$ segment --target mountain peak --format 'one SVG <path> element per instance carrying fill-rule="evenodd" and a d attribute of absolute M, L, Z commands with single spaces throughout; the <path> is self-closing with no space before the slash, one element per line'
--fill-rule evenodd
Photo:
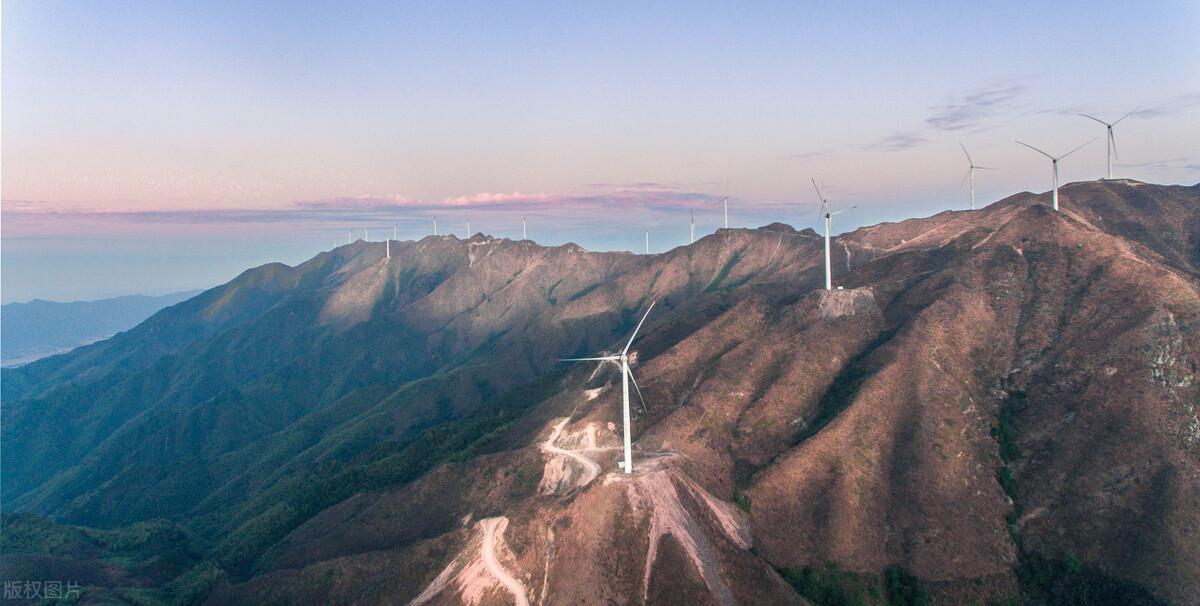
<path fill-rule="evenodd" d="M 792 226 L 781 222 L 773 222 L 769 224 L 758 228 L 760 230 L 787 233 L 799 233 Z"/>

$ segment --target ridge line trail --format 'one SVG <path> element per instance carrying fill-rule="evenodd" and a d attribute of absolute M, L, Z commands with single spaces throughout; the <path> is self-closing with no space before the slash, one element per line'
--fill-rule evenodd
<path fill-rule="evenodd" d="M 497 528 L 501 526 L 507 527 L 507 518 L 501 517 L 495 517 L 481 520 L 480 524 L 484 532 L 481 550 L 481 557 L 489 573 L 498 581 L 513 595 L 516 606 L 530 606 L 526 595 L 524 586 L 500 565 L 495 556 L 495 536 Z"/>

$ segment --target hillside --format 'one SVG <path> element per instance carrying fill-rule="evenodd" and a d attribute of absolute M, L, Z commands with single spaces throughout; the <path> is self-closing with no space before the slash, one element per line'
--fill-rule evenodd
<path fill-rule="evenodd" d="M 1067 185 L 1059 214 L 1046 207 L 1047 195 L 1018 194 L 986 208 L 858 229 L 834 242 L 835 292 L 821 292 L 820 237 L 783 226 L 722 231 L 658 256 L 603 253 L 477 236 L 394 243 L 389 261 L 381 243 L 357 242 L 293 267 L 268 265 L 157 314 L 129 332 L 65 355 L 4 371 L 5 537 L 25 537 L 2 558 L 5 568 L 51 572 L 70 566 L 88 570 L 94 591 L 120 597 L 141 586 L 156 600 L 213 603 L 778 603 L 958 603 L 1018 597 L 1045 602 L 1200 604 L 1200 388 L 1195 377 L 1200 345 L 1200 188 L 1104 181 Z M 614 349 L 651 300 L 659 302 L 634 347 L 634 369 L 647 401 L 634 418 L 636 473 L 629 477 L 614 468 L 620 434 L 619 375 L 607 367 L 557 365 L 556 358 Z M 155 541 L 178 532 L 170 559 Z M 120 552 L 111 536 L 144 537 Z"/>

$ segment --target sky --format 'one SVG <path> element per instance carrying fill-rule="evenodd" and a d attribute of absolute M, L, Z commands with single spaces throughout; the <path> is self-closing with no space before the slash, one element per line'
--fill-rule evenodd
<path fill-rule="evenodd" d="M 1134 111 L 1117 129 L 1115 176 L 1191 185 L 1200 180 L 1200 2 L 1059 2 L 961 3 L 637 3 L 149 2 L 5 0 L 0 18 L 0 300 L 80 300 L 127 294 L 154 294 L 219 284 L 250 267 L 277 260 L 293 265 L 353 238 L 424 238 L 437 215 L 442 231 L 520 237 L 522 217 L 529 217 L 529 237 L 545 245 L 575 242 L 594 250 L 642 250 L 646 229 L 655 253 L 686 243 L 692 212 L 700 234 L 711 233 L 721 221 L 720 198 L 729 195 L 731 225 L 749 227 L 782 220 L 799 228 L 818 226 L 814 177 L 835 206 L 857 207 L 839 216 L 835 231 L 966 207 L 964 144 L 979 163 L 999 169 L 978 174 L 980 203 L 1050 187 L 1050 162 L 1013 142 L 1019 139 L 1057 154 L 1096 138 L 1060 165 L 1064 182 L 1104 177 L 1104 127 L 1075 114 L 1085 112 L 1110 121 Z"/>

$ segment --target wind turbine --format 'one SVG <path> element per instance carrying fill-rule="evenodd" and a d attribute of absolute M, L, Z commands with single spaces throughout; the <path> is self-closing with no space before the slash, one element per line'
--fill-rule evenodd
<path fill-rule="evenodd" d="M 831 217 L 851 209 L 856 208 L 856 206 L 831 212 L 828 201 L 821 193 L 814 179 L 811 180 L 821 203 L 821 212 L 824 222 L 824 254 L 825 276 L 825 290 L 832 290 L 831 269 L 830 255 L 831 221 Z"/>
<path fill-rule="evenodd" d="M 527 218 L 523 217 L 522 222 L 522 240 L 527 240 Z"/>
<path fill-rule="evenodd" d="M 1107 179 L 1111 180 L 1113 178 L 1112 169 L 1112 160 L 1117 157 L 1116 145 L 1113 130 L 1114 126 L 1137 111 L 1137 108 L 1131 111 L 1112 123 L 1107 123 L 1091 115 L 1080 113 L 1078 115 L 1098 122 L 1106 126 L 1106 132 L 1107 136 L 1106 141 Z"/>
<path fill-rule="evenodd" d="M 631 431 L 629 385 L 631 381 L 644 407 L 644 399 L 630 369 L 628 361 L 628 352 L 642 325 L 657 301 L 650 304 L 642 318 L 637 325 L 625 347 L 620 354 L 596 357 L 575 358 L 559 359 L 564 362 L 589 361 L 612 362 L 619 362 L 622 376 L 622 388 L 623 406 L 622 410 L 624 434 L 623 438 L 624 460 L 620 465 L 626 473 L 632 473 L 633 467 L 631 448 Z"/>
<path fill-rule="evenodd" d="M 1053 210 L 1059 211 L 1058 197 L 1058 162 L 1063 159 L 1094 141 L 1093 139 L 1060 156 L 1056 157 L 1049 154 L 1044 151 L 1022 142 L 1016 140 L 1016 143 L 1029 148 L 1051 159 L 1053 168 Z"/>
<path fill-rule="evenodd" d="M 650 254 L 650 246 L 649 233 L 648 228 L 645 232 L 645 254 Z"/>
<path fill-rule="evenodd" d="M 729 182 L 728 177 L 725 181 L 725 187 L 724 194 L 722 199 L 724 212 L 724 228 L 729 229 L 728 199 Z"/>
<path fill-rule="evenodd" d="M 467 237 L 469 240 L 472 236 L 470 225 L 470 221 L 466 221 L 466 229 Z"/>
<path fill-rule="evenodd" d="M 364 242 L 369 242 L 369 237 L 368 230 L 366 229 L 364 229 Z"/>
<path fill-rule="evenodd" d="M 695 243 L 695 227 L 694 214 L 694 210 L 691 211 L 690 226 L 690 243 Z"/>
<path fill-rule="evenodd" d="M 438 235 L 438 229 L 437 218 L 435 215 L 433 218 L 433 235 L 436 236 Z"/>
<path fill-rule="evenodd" d="M 390 241 L 392 240 L 385 240 L 386 259 L 390 259 Z"/>
<path fill-rule="evenodd" d="M 969 163 L 969 167 L 967 173 L 964 177 L 964 183 L 969 177 L 970 183 L 970 210 L 976 210 L 975 189 L 975 170 L 979 169 L 986 170 L 997 170 L 994 168 L 975 165 L 971 157 L 962 143 L 960 145 Z M 960 182 L 960 189 L 962 184 Z"/>

